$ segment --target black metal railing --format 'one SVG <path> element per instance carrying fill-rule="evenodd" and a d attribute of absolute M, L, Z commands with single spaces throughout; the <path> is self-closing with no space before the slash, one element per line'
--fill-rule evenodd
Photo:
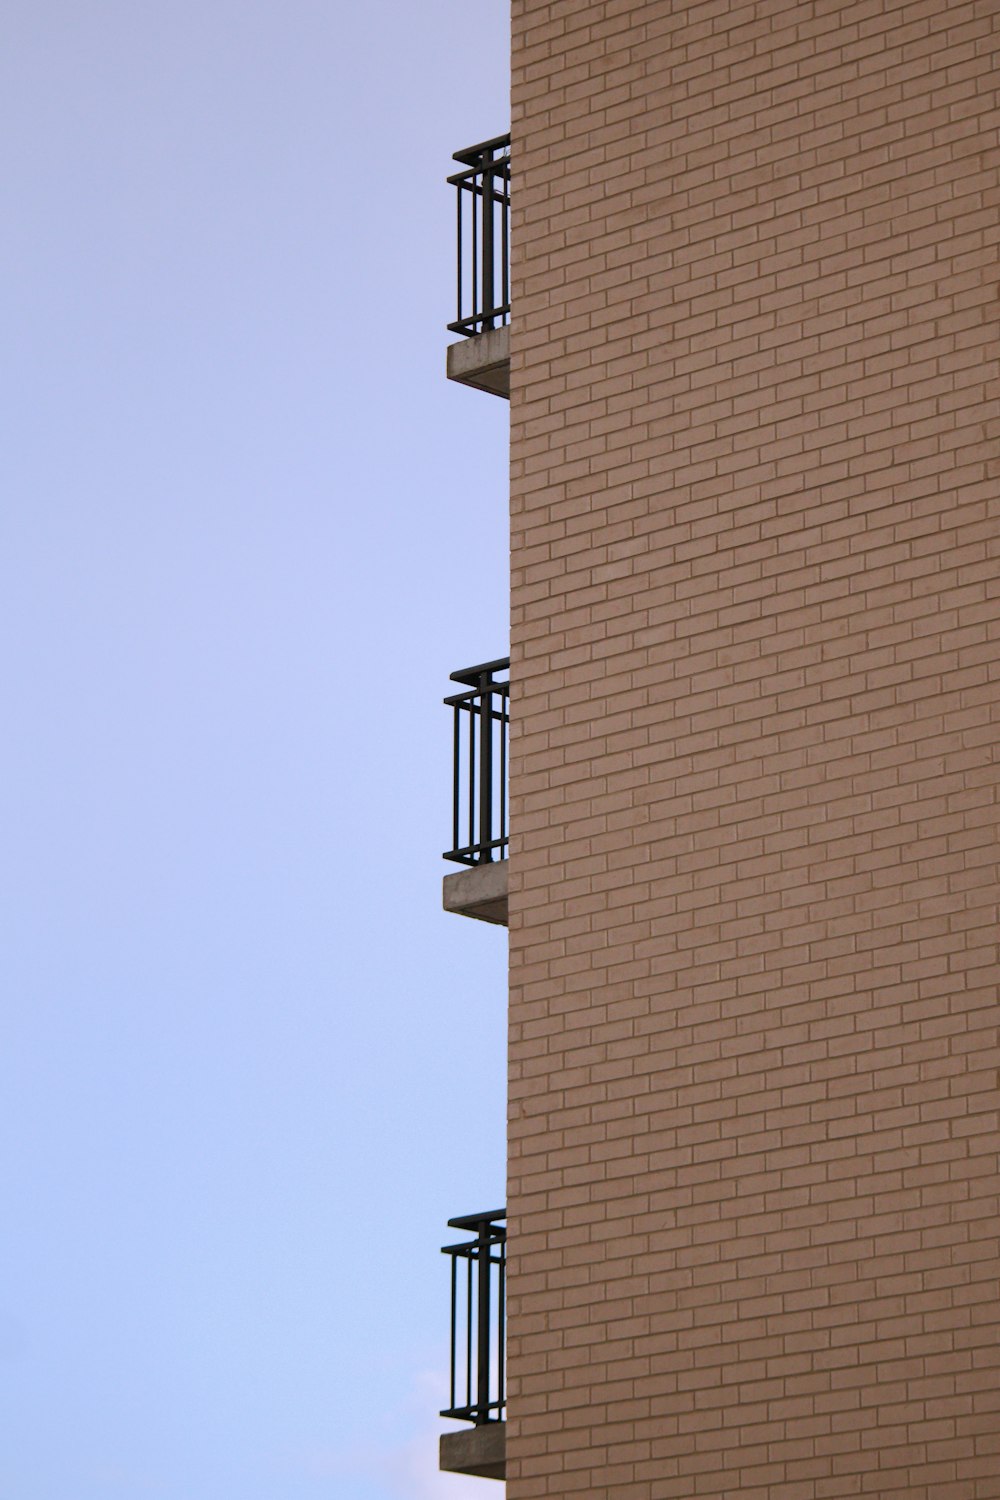
<path fill-rule="evenodd" d="M 451 681 L 466 684 L 466 690 L 443 699 L 453 710 L 453 792 L 452 849 L 444 854 L 444 858 L 471 866 L 506 858 L 508 843 L 507 820 L 507 766 L 509 723 L 509 657 L 451 673 Z"/>
<path fill-rule="evenodd" d="M 456 189 L 457 211 L 457 312 L 455 320 L 448 325 L 449 330 L 469 337 L 508 323 L 510 312 L 510 135 L 506 134 L 453 154 L 465 169 L 447 178 Z"/>
<path fill-rule="evenodd" d="M 441 1252 L 451 1257 L 451 1329 L 450 1404 L 440 1415 L 481 1425 L 505 1419 L 505 1327 L 506 1209 L 450 1219 L 449 1226 L 476 1233 L 476 1239 L 443 1247 Z"/>

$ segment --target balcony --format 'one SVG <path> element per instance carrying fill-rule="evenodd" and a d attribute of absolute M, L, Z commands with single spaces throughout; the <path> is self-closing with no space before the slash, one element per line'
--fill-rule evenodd
<path fill-rule="evenodd" d="M 450 1405 L 441 1412 L 441 1416 L 472 1424 L 471 1430 L 443 1433 L 440 1442 L 440 1469 L 502 1480 L 505 1476 L 505 1337 L 506 1209 L 450 1219 L 449 1226 L 475 1234 L 473 1239 L 443 1247 L 442 1252 L 451 1258 L 451 1322 Z"/>
<path fill-rule="evenodd" d="M 463 685 L 463 690 L 443 699 L 453 712 L 452 845 L 443 858 L 466 867 L 461 872 L 444 877 L 443 902 L 445 909 L 498 925 L 507 924 L 507 768 L 509 725 L 509 658 L 503 658 L 451 673 L 451 681 Z"/>
<path fill-rule="evenodd" d="M 447 328 L 462 337 L 447 349 L 447 378 L 509 399 L 510 237 L 510 135 L 506 134 L 455 153 L 454 160 L 462 164 L 462 170 L 447 178 L 456 191 L 457 259 L 457 314 Z"/>

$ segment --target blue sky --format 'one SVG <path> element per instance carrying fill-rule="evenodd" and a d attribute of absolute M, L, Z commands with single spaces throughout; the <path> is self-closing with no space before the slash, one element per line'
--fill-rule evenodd
<path fill-rule="evenodd" d="M 448 672 L 507 650 L 506 404 L 446 383 L 442 367 L 453 298 L 451 152 L 507 128 L 507 12 L 499 3 L 349 4 L 265 0 L 9 0 L 0 19 L 4 358 L 0 458 L 0 911 L 2 1263 L 0 1282 L 0 1500 L 467 1500 L 483 1483 L 435 1473 L 447 1330 L 446 1218 L 503 1202 L 505 935 L 440 912 L 439 885 L 449 828 Z"/>

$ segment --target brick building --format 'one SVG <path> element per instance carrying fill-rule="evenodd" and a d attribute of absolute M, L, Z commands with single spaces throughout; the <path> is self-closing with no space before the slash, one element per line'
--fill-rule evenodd
<path fill-rule="evenodd" d="M 451 374 L 511 397 L 511 599 L 510 860 L 502 827 L 470 834 L 445 904 L 510 923 L 508 1414 L 444 1441 L 445 1466 L 506 1476 L 510 1500 L 595 1496 L 626 1500 L 996 1500 L 1000 1493 L 997 857 L 1000 592 L 998 0 L 513 1 L 512 138 L 464 156 L 459 195 L 495 224 L 475 307 L 449 357 Z M 456 721 L 505 701 L 494 662 L 465 679 Z M 494 752 L 478 791 L 506 774 Z M 505 250 L 508 186 L 512 227 L 510 295 Z"/>

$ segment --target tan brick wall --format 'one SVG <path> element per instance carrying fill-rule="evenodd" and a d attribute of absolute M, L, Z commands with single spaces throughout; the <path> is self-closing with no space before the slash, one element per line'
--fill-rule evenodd
<path fill-rule="evenodd" d="M 1000 2 L 588 3 L 514 0 L 515 219 L 512 426 L 513 675 L 517 697 L 512 772 L 509 1498 L 607 1496 L 630 1500 L 808 1500 L 859 1495 L 926 1500 L 1000 1498 L 1000 1324 L 998 1240 L 997 858 L 1000 589 L 997 61 Z"/>

